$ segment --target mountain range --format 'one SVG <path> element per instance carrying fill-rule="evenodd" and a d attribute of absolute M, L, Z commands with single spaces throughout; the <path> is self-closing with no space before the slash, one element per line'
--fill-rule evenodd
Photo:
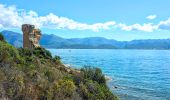
<path fill-rule="evenodd" d="M 40 45 L 46 48 L 50 48 L 65 49 L 170 49 L 170 39 L 149 39 L 141 40 L 123 41 L 119 41 L 112 39 L 108 39 L 101 37 L 97 37 L 79 38 L 75 38 L 67 39 L 60 37 L 57 36 L 52 34 L 43 34 L 40 41 Z M 23 37 L 22 39 L 22 34 L 16 32 L 5 30 L 1 32 L 4 36 L 7 42 L 8 42 L 16 47 L 22 47 Z"/>

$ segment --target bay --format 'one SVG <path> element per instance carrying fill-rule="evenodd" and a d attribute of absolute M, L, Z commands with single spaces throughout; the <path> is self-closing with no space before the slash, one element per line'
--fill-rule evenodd
<path fill-rule="evenodd" d="M 124 50 L 104 49 L 49 49 L 51 52 L 53 56 L 57 55 L 61 57 L 64 64 L 68 64 L 75 68 L 80 68 L 85 65 L 97 67 L 101 68 L 104 74 L 112 79 L 112 80 L 108 81 L 108 87 L 109 85 L 111 91 L 116 94 L 123 100 L 170 100 L 170 50 Z"/>

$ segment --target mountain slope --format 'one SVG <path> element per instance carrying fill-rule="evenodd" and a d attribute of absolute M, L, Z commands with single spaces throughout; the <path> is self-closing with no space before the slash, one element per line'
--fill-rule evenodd
<path fill-rule="evenodd" d="M 170 49 L 170 39 L 149 39 L 145 40 L 135 40 L 125 43 L 127 44 L 123 47 L 126 49 Z"/>
<path fill-rule="evenodd" d="M 78 38 L 66 39 L 59 37 L 55 35 L 53 35 L 43 34 L 41 39 L 40 42 L 41 45 L 46 48 L 51 48 L 72 49 L 170 49 L 170 39 L 152 39 L 142 40 L 124 41 L 117 41 L 112 39 L 108 39 L 101 37 L 96 37 L 82 38 Z M 17 32 L 7 31 L 2 31 L 2 33 L 7 41 L 11 44 L 15 46 L 16 47 L 21 47 L 22 45 L 22 34 L 16 33 Z"/>
<path fill-rule="evenodd" d="M 40 43 L 43 47 L 50 48 L 61 48 L 63 46 L 71 44 L 69 42 L 69 41 L 66 40 L 66 39 L 53 35 L 51 35 L 43 34 L 41 38 Z"/>
<path fill-rule="evenodd" d="M 10 43 L 10 44 L 15 46 L 16 47 L 21 47 L 22 45 L 23 37 L 22 39 L 22 34 L 10 31 L 6 30 L 5 30 L 1 32 L 5 38 L 8 43 Z"/>
<path fill-rule="evenodd" d="M 109 40 L 104 38 L 96 37 L 80 39 L 66 39 L 59 37 L 55 35 L 53 35 L 43 34 L 41 38 L 40 43 L 43 47 L 48 48 L 67 48 L 84 49 L 95 49 L 99 48 L 102 49 L 106 48 L 113 49 L 116 47 L 113 45 L 112 46 L 112 42 L 114 42 L 114 40 Z M 9 31 L 4 30 L 6 31 L 2 31 L 2 33 L 7 41 L 11 44 L 15 46 L 16 47 L 21 47 L 22 45 L 22 40 L 23 42 L 22 36 L 23 35 L 15 32 Z"/>

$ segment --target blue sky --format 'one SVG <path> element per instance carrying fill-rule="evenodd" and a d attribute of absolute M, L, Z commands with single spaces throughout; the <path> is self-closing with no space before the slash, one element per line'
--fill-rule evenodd
<path fill-rule="evenodd" d="M 35 24 L 39 28 L 41 28 L 42 32 L 48 34 L 54 34 L 66 38 L 72 38 L 95 37 L 103 37 L 108 38 L 125 41 L 129 40 L 140 39 L 157 39 L 170 38 L 170 12 L 169 8 L 170 0 L 110 0 L 47 0 L 0 0 L 0 30 L 8 29 L 14 31 L 21 33 L 20 28 L 21 24 L 26 23 Z"/>

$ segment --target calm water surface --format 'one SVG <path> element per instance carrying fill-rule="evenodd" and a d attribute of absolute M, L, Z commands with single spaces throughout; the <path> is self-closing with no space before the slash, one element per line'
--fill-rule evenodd
<path fill-rule="evenodd" d="M 53 55 L 59 55 L 62 59 L 62 61 L 66 64 L 70 64 L 76 67 L 76 68 L 80 68 L 84 65 L 96 66 L 97 67 L 101 68 L 104 73 L 108 76 L 112 78 L 112 80 L 108 82 L 108 84 L 110 88 L 113 92 L 114 93 L 118 94 L 121 99 L 124 100 L 170 100 L 170 51 L 168 50 L 110 50 L 104 49 L 100 50 L 96 49 L 50 49 Z M 119 88 L 114 89 L 115 86 Z"/>

